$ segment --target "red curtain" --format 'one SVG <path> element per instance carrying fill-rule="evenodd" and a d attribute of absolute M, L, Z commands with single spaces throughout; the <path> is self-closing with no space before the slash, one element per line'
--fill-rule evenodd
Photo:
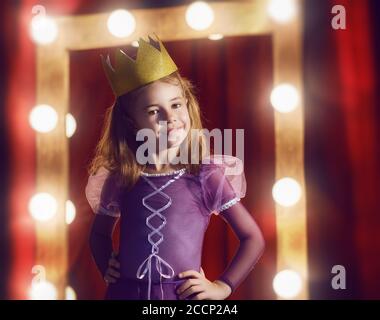
<path fill-rule="evenodd" d="M 340 3 L 348 6 L 350 13 L 348 22 L 351 33 L 335 33 L 337 49 L 338 67 L 341 81 L 340 90 L 342 105 L 345 110 L 343 119 L 346 129 L 345 136 L 348 147 L 348 157 L 352 176 L 353 195 L 352 204 L 354 211 L 355 227 L 354 231 L 355 247 L 357 253 L 359 280 L 359 292 L 362 297 L 375 298 L 380 298 L 380 281 L 378 274 L 380 267 L 380 239 L 378 232 L 380 224 L 380 206 L 378 202 L 380 194 L 380 150 L 378 125 L 380 120 L 379 115 L 376 110 L 379 106 L 376 95 L 376 84 L 375 63 L 373 47 L 374 31 L 371 27 L 372 23 L 369 4 L 358 0 L 349 2 L 347 0 Z"/>
<path fill-rule="evenodd" d="M 306 145 L 306 164 L 308 212 L 308 220 L 311 296 L 315 298 L 380 298 L 380 282 L 377 274 L 380 269 L 380 259 L 377 253 L 380 249 L 380 239 L 378 235 L 378 228 L 380 224 L 378 197 L 380 193 L 379 149 L 379 115 L 376 89 L 379 81 L 374 55 L 376 43 L 374 21 L 371 11 L 379 8 L 375 1 L 349 0 L 320 2 L 308 1 L 306 6 L 305 73 L 306 107 L 305 111 Z M 332 275 L 331 270 L 334 265 L 342 265 L 346 268 L 347 290 L 333 290 L 331 286 Z M 345 6 L 347 30 L 335 30 L 331 28 L 332 8 L 336 4 Z"/>

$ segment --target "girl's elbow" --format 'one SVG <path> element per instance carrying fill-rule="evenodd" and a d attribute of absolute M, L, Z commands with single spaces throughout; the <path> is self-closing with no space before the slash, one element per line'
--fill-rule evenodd
<path fill-rule="evenodd" d="M 240 239 L 240 241 L 246 241 L 250 243 L 256 248 L 256 252 L 258 251 L 260 252 L 260 256 L 264 251 L 266 246 L 266 243 L 262 233 L 260 232 L 262 231 L 256 232 L 257 231 L 249 233 L 246 237 Z"/>
<path fill-rule="evenodd" d="M 265 250 L 266 246 L 266 243 L 262 235 L 261 236 L 259 242 L 261 255 Z"/>
<path fill-rule="evenodd" d="M 265 250 L 266 244 L 266 243 L 262 233 L 261 234 L 261 231 L 256 234 L 252 236 L 253 240 L 256 244 L 256 245 L 259 249 L 261 255 Z"/>

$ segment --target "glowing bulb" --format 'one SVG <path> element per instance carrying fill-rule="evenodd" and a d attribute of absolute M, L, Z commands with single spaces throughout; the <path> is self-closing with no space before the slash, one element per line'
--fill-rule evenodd
<path fill-rule="evenodd" d="M 193 3 L 187 8 L 186 13 L 186 22 L 192 29 L 197 30 L 204 30 L 210 27 L 214 20 L 214 13 L 211 7 L 205 2 L 201 1 L 198 1 Z"/>
<path fill-rule="evenodd" d="M 267 9 L 269 14 L 273 19 L 274 20 L 279 23 L 286 23 L 290 21 L 296 14 L 297 10 L 294 0 L 271 0 L 269 4 Z"/>
<path fill-rule="evenodd" d="M 301 196 L 301 188 L 298 182 L 291 178 L 287 177 L 279 180 L 274 184 L 272 191 L 272 195 L 275 201 L 279 204 L 286 207 L 292 206 L 298 202 Z"/>
<path fill-rule="evenodd" d="M 292 270 L 284 270 L 278 273 L 277 273 L 273 281 L 273 288 L 277 295 L 283 298 L 288 299 L 296 297 L 301 291 L 302 287 L 302 279 L 300 275 L 296 272 Z"/>
<path fill-rule="evenodd" d="M 67 224 L 71 224 L 75 218 L 76 214 L 76 209 L 72 201 L 68 200 L 66 202 L 66 214 L 65 219 Z"/>
<path fill-rule="evenodd" d="M 208 37 L 208 39 L 212 40 L 216 41 L 214 40 L 219 40 L 223 39 L 224 36 L 221 34 L 210 34 Z"/>
<path fill-rule="evenodd" d="M 41 281 L 36 283 L 32 284 L 29 294 L 30 299 L 35 300 L 56 300 L 57 298 L 57 290 L 55 286 L 51 283 L 47 281 Z"/>
<path fill-rule="evenodd" d="M 33 41 L 39 44 L 43 45 L 51 43 L 57 38 L 58 32 L 58 28 L 56 22 L 51 18 L 44 15 L 35 15 L 32 19 L 30 26 L 30 34 Z"/>
<path fill-rule="evenodd" d="M 45 133 L 50 131 L 54 129 L 56 127 L 58 120 L 58 116 L 56 112 L 51 106 L 42 104 L 44 105 L 39 105 L 33 108 L 29 116 L 29 122 L 33 129 L 39 132 Z"/>
<path fill-rule="evenodd" d="M 37 220 L 40 221 L 46 221 L 50 219 L 56 214 L 57 210 L 57 202 L 55 198 L 51 195 L 47 193 L 38 193 L 32 197 L 29 203 L 29 211 L 32 217 Z"/>
<path fill-rule="evenodd" d="M 67 286 L 65 290 L 65 300 L 76 300 L 77 298 L 76 294 L 72 287 L 68 286 Z"/>
<path fill-rule="evenodd" d="M 270 99 L 272 104 L 273 108 L 282 113 L 287 113 L 292 111 L 298 106 L 299 102 L 299 97 L 297 89 L 293 86 L 288 84 L 283 84 L 278 86 L 272 91 Z"/>
<path fill-rule="evenodd" d="M 66 116 L 65 121 L 66 119 L 66 135 L 68 138 L 72 137 L 76 130 L 76 126 L 77 127 L 76 121 L 72 114 L 68 113 Z"/>
<path fill-rule="evenodd" d="M 110 33 L 114 36 L 119 38 L 123 38 L 128 36 L 134 32 L 136 27 L 136 21 L 133 15 L 127 10 L 120 9 L 112 12 L 109 17 L 107 22 L 107 26 Z"/>

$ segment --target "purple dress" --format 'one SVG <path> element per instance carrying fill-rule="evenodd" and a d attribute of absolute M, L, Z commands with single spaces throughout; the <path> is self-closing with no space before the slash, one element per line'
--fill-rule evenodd
<path fill-rule="evenodd" d="M 114 177 L 105 168 L 101 168 L 96 175 L 90 176 L 86 189 L 86 196 L 96 216 L 91 232 L 90 245 L 96 263 L 103 277 L 107 269 L 109 258 L 112 252 L 112 234 L 116 221 L 120 218 L 120 242 L 118 259 L 120 263 L 120 277 L 115 284 L 109 284 L 106 295 L 106 299 L 150 300 L 155 299 L 178 300 L 175 290 L 179 284 L 187 280 L 176 277 L 180 272 L 188 270 L 200 271 L 202 250 L 204 235 L 210 220 L 211 214 L 220 214 L 231 226 L 240 239 L 239 250 L 228 267 L 219 278 L 230 286 L 233 292 L 250 272 L 261 255 L 264 247 L 264 242 L 260 231 L 250 214 L 239 201 L 245 194 L 246 184 L 242 164 L 239 159 L 229 156 L 213 156 L 202 164 L 199 175 L 187 173 L 185 168 L 167 174 L 151 174 L 143 173 L 132 189 L 128 191 L 124 188 L 117 187 Z"/>

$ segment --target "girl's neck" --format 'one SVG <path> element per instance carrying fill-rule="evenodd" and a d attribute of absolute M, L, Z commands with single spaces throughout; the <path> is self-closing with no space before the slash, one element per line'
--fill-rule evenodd
<path fill-rule="evenodd" d="M 183 168 L 183 165 L 174 165 L 172 164 L 172 160 L 176 157 L 178 149 L 176 148 L 171 148 L 163 151 L 159 154 L 154 154 L 153 157 L 152 155 L 154 164 L 149 164 L 147 165 L 145 170 L 143 171 L 150 173 L 165 173 L 174 171 Z M 160 161 L 160 159 L 165 159 L 166 161 L 164 162 Z"/>

